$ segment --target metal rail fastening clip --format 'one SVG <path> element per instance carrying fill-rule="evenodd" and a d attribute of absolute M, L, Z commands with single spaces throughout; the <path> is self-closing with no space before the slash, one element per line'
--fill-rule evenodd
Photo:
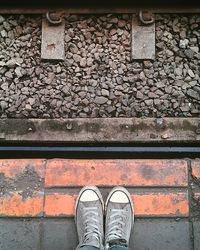
<path fill-rule="evenodd" d="M 46 18 L 51 25 L 58 25 L 62 23 L 63 18 L 61 13 L 57 12 L 50 11 L 46 13 Z"/>
<path fill-rule="evenodd" d="M 141 23 L 145 25 L 149 25 L 155 22 L 155 19 L 152 13 L 148 11 L 139 11 L 139 19 Z"/>

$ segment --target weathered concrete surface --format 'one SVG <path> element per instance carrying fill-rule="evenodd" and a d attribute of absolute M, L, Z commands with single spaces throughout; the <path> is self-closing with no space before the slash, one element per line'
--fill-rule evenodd
<path fill-rule="evenodd" d="M 65 23 L 64 20 L 61 24 L 57 25 L 50 25 L 45 17 L 42 22 L 42 37 L 41 54 L 41 58 L 44 60 L 64 60 L 65 55 L 64 42 L 65 27 Z"/>
<path fill-rule="evenodd" d="M 130 242 L 130 246 L 134 249 L 141 250 L 167 250 L 171 249 L 176 250 L 190 250 L 189 222 L 185 221 L 181 221 L 177 222 L 168 220 L 144 220 L 136 220 L 133 232 L 131 238 Z M 70 250 L 75 249 L 78 243 L 74 221 L 73 219 L 66 219 L 68 220 L 46 221 L 44 224 L 44 229 L 43 250 L 53 250 L 57 249 L 62 250 Z"/>
<path fill-rule="evenodd" d="M 57 250 L 55 249 L 62 250 L 70 250 L 75 249 L 78 243 L 75 224 L 73 219 L 69 219 L 65 220 L 58 221 L 60 220 L 54 221 L 45 221 L 43 225 L 43 234 L 44 236 L 42 244 L 43 246 L 42 250 Z"/>
<path fill-rule="evenodd" d="M 173 221 L 161 220 L 157 221 L 138 220 L 136 221 L 134 231 L 131 240 L 131 246 L 133 246 L 133 249 L 142 250 L 146 249 L 151 250 L 167 250 L 171 249 L 176 250 L 187 250 L 191 249 L 190 246 L 189 223 L 186 221 L 181 221 L 177 222 Z"/>
<path fill-rule="evenodd" d="M 133 15 L 132 20 L 132 33 L 131 56 L 132 60 L 147 60 L 147 59 L 151 60 L 155 60 L 155 50 L 156 46 L 155 41 L 155 21 L 151 24 L 147 25 L 142 24 L 137 15 Z M 154 19 L 154 14 L 153 17 Z"/>
<path fill-rule="evenodd" d="M 71 219 L 59 219 L 53 220 L 49 219 L 44 221 L 40 231 L 39 224 L 43 222 L 29 220 L 31 221 L 0 220 L 0 239 L 1 237 L 0 246 L 0 250 L 25 250 L 29 249 L 36 250 L 40 249 L 47 250 L 53 250 L 57 249 L 62 250 L 70 250 L 75 249 L 78 243 L 74 219 L 70 218 Z M 171 249 L 176 250 L 190 250 L 190 244 L 189 225 L 187 221 L 182 221 L 176 222 L 173 220 L 151 220 L 137 219 L 135 223 L 130 242 L 132 249 L 142 250 L 146 249 L 151 250 L 167 250 Z M 196 224 L 197 229 L 196 234 L 195 250 L 199 250 L 199 240 L 198 235 L 200 232 L 200 224 Z M 39 237 L 41 237 L 41 246 L 40 243 Z"/>
<path fill-rule="evenodd" d="M 79 142 L 133 142 L 187 142 L 189 143 L 194 142 L 196 143 L 200 141 L 200 118 L 193 118 L 189 119 L 185 118 L 157 118 L 159 119 L 149 118 L 144 119 L 138 118 L 78 118 L 76 119 L 10 119 L 0 120 L 0 140 L 8 142 L 66 142 L 74 143 Z"/>
<path fill-rule="evenodd" d="M 194 234 L 194 250 L 200 250 L 200 220 L 196 221 L 193 222 Z"/>
<path fill-rule="evenodd" d="M 0 249 L 3 250 L 26 250 L 30 249 L 32 250 L 36 250 L 40 249 L 40 225 L 39 221 L 33 221 L 25 220 L 27 221 L 21 220 L 22 221 L 11 220 L 7 220 L 1 219 L 0 222 Z"/>

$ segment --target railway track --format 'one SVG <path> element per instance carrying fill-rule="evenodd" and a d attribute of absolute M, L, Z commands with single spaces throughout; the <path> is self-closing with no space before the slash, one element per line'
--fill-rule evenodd
<path fill-rule="evenodd" d="M 48 1 L 48 7 L 46 2 L 33 1 L 28 4 L 23 1 L 8 1 L 0 0 L 1 40 L 2 52 L 1 57 L 0 94 L 0 160 L 0 250 L 12 249 L 19 250 L 33 249 L 56 250 L 73 250 L 78 243 L 73 219 L 74 213 L 74 203 L 81 185 L 99 185 L 105 199 L 110 188 L 116 185 L 125 185 L 130 190 L 135 207 L 135 230 L 131 237 L 131 247 L 138 249 L 153 249 L 194 250 L 199 249 L 200 217 L 200 140 L 199 96 L 198 59 L 199 54 L 198 29 L 198 16 L 200 9 L 199 1 L 191 1 L 185 4 L 180 1 L 169 1 L 161 5 L 159 1 L 135 1 L 131 3 L 124 1 L 108 1 L 99 3 L 92 1 Z M 82 31 L 77 31 L 77 27 L 92 34 L 97 28 L 97 48 L 100 44 L 102 33 L 113 35 L 107 40 L 114 41 L 102 50 L 103 58 L 110 48 L 115 46 L 125 30 L 126 37 L 122 41 L 128 47 L 127 51 L 122 51 L 122 59 L 128 53 L 125 69 L 134 66 L 134 75 L 127 71 L 131 75 L 130 79 L 124 75 L 126 84 L 120 89 L 100 81 L 100 91 L 94 83 L 93 96 L 86 99 L 88 89 L 81 89 L 80 99 L 77 94 L 82 83 L 78 77 L 90 71 L 85 65 L 80 56 L 71 64 L 76 70 L 68 72 L 69 65 L 64 62 L 84 48 L 84 53 L 90 53 L 90 44 L 82 46 L 74 52 L 70 51 L 69 46 L 75 47 L 79 38 L 83 36 Z M 39 52 L 41 43 L 48 42 L 52 35 L 52 26 L 57 29 L 57 34 L 62 34 L 61 62 L 52 61 L 43 54 Z M 146 29 L 141 29 L 139 33 L 144 35 L 138 42 L 143 42 L 133 51 L 131 43 L 137 37 L 129 35 L 139 30 L 135 16 L 141 20 L 147 11 L 153 19 L 151 23 L 143 23 L 142 28 L 151 27 L 150 37 L 145 35 Z M 96 18 L 85 20 L 85 16 L 79 20 L 76 15 L 71 17 L 72 23 L 66 19 L 65 14 L 106 14 L 109 13 L 119 14 L 124 13 L 130 14 L 120 18 L 110 15 L 101 16 L 100 26 L 90 25 Z M 165 21 L 158 15 L 162 29 L 155 28 L 154 15 L 163 13 L 184 14 L 179 20 L 175 18 L 171 25 L 168 15 Z M 148 38 L 147 45 L 151 45 L 140 62 L 133 64 L 132 59 Z M 61 23 L 66 23 L 67 30 L 64 26 L 48 24 L 52 21 L 51 14 L 64 17 Z M 11 55 L 14 51 L 22 57 L 13 62 L 9 55 L 7 48 L 11 48 Z M 173 64 L 166 74 L 159 67 L 154 71 L 158 64 L 165 66 Z M 98 59 L 96 71 L 101 75 L 98 63 L 104 65 L 105 61 Z M 112 67 L 102 73 L 102 77 L 112 71 L 119 76 Z M 98 28 L 107 22 L 111 25 L 102 30 Z M 123 111 L 130 105 L 135 112 Z M 28 48 L 25 53 L 23 49 L 16 51 L 19 46 Z M 34 66 L 27 65 L 30 56 Z M 141 86 L 145 87 L 149 85 L 146 92 L 141 90 Z M 119 96 L 129 95 L 126 101 Z M 138 81 L 137 85 L 132 89 L 133 81 Z M 69 80 L 66 75 L 72 78 L 71 84 L 67 85 Z M 115 35 L 118 31 L 122 33 L 116 39 Z M 149 74 L 154 74 L 148 78 L 142 72 Z M 123 85 L 119 78 L 116 85 Z M 156 32 L 161 33 L 155 41 Z M 54 92 L 61 94 L 54 98 Z M 172 76 L 173 66 L 176 72 Z M 162 104 L 168 108 L 162 110 Z M 178 21 L 182 22 L 179 29 Z M 92 32 L 87 31 L 88 25 Z M 184 67 L 180 69 L 181 61 Z M 123 92 L 124 87 L 129 90 Z M 162 82 L 164 76 L 167 80 Z M 153 53 L 158 49 L 158 54 Z M 114 117 L 121 114 L 122 117 Z M 172 98 L 174 91 L 176 95 Z"/>

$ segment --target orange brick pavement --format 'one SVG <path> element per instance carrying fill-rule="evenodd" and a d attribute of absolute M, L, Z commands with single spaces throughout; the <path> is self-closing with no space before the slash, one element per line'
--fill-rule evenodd
<path fill-rule="evenodd" d="M 170 217 L 187 217 L 189 213 L 188 186 L 188 173 L 189 166 L 187 160 L 86 160 L 69 160 L 55 159 L 51 160 L 37 159 L 16 159 L 8 160 L 0 160 L 0 216 L 3 217 L 15 216 L 15 217 L 70 216 L 74 216 L 74 203 L 80 188 L 85 185 L 96 185 L 107 193 L 112 186 L 119 185 L 123 185 L 129 188 L 135 207 L 135 212 L 136 216 Z M 192 173 L 195 178 L 200 178 L 200 160 L 191 161 Z"/>

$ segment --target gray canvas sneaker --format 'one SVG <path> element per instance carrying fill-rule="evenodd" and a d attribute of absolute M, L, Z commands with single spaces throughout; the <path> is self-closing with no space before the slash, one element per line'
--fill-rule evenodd
<path fill-rule="evenodd" d="M 75 221 L 79 240 L 79 244 L 77 248 L 78 249 L 83 246 L 93 246 L 103 250 L 103 200 L 100 192 L 98 188 L 96 187 L 91 186 L 87 186 L 83 188 L 82 188 L 76 201 L 76 205 L 75 210 L 76 208 Z"/>
<path fill-rule="evenodd" d="M 105 206 L 106 217 L 105 228 L 105 249 L 107 249 L 112 246 L 117 245 L 124 246 L 128 246 L 132 228 L 134 221 L 134 213 L 133 215 L 134 210 L 132 200 L 130 195 L 128 191 L 123 187 L 115 187 L 110 193 L 107 199 Z"/>

